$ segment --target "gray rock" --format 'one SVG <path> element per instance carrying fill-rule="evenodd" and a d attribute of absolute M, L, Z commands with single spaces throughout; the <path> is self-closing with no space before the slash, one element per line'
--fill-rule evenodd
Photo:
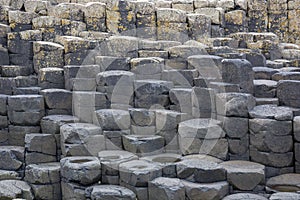
<path fill-rule="evenodd" d="M 221 199 L 229 193 L 229 185 L 226 181 L 211 183 L 194 183 L 187 181 L 182 180 L 183 185 L 185 186 L 186 196 L 191 200 L 199 200 L 204 198 L 205 199 L 210 200 Z"/>
<path fill-rule="evenodd" d="M 17 180 L 20 179 L 19 174 L 17 172 L 13 171 L 0 170 L 0 180 L 15 180 L 13 179 Z"/>
<path fill-rule="evenodd" d="M 289 106 L 293 107 L 300 108 L 299 98 L 300 94 L 299 95 L 299 90 L 298 90 L 294 88 L 298 88 L 300 84 L 300 81 L 290 81 L 284 80 L 278 82 L 277 92 L 277 96 L 281 105 Z"/>
<path fill-rule="evenodd" d="M 178 178 L 185 179 L 193 182 L 202 183 L 209 183 L 226 180 L 226 172 L 224 168 L 220 165 L 217 163 L 203 159 L 199 159 L 193 158 L 191 159 L 187 159 L 177 163 L 177 174 Z"/>
<path fill-rule="evenodd" d="M 69 91 L 61 89 L 44 89 L 46 90 L 42 90 L 41 93 L 44 97 L 47 108 L 54 109 L 62 109 L 71 110 L 72 108 L 72 93 Z"/>
<path fill-rule="evenodd" d="M 1 181 L 0 182 L 0 194 L 1 198 L 5 199 L 9 199 L 22 198 L 29 200 L 33 200 L 34 198 L 34 197 L 31 191 L 31 187 L 26 182 L 17 180 L 3 180 Z"/>
<path fill-rule="evenodd" d="M 221 121 L 216 120 L 212 119 L 193 119 L 179 123 L 178 132 L 181 137 L 186 138 L 190 138 L 209 139 L 216 139 L 220 138 L 225 137 L 225 132 L 222 130 L 221 125 Z"/>
<path fill-rule="evenodd" d="M 288 107 L 279 106 L 273 105 L 261 105 L 253 108 L 249 113 L 250 117 L 253 118 L 269 119 L 273 119 L 281 121 L 288 121 L 293 119 L 293 109 Z"/>
<path fill-rule="evenodd" d="M 293 162 L 293 152 L 280 153 L 264 152 L 259 151 L 254 147 L 250 146 L 250 157 L 253 162 L 255 162 L 268 166 L 280 168 L 291 166 Z"/>
<path fill-rule="evenodd" d="M 226 169 L 227 173 L 227 179 L 229 183 L 240 190 L 249 191 L 253 190 L 257 185 L 264 182 L 265 177 L 265 173 L 264 172 L 265 168 L 263 165 L 251 162 L 245 161 L 229 161 L 219 164 L 224 167 Z"/>
<path fill-rule="evenodd" d="M 122 163 L 133 160 L 138 160 L 138 157 L 134 154 L 126 151 L 114 150 L 108 150 L 106 151 L 101 151 L 98 153 L 98 157 L 99 157 L 102 169 L 102 174 L 105 175 L 109 175 L 114 176 L 119 175 L 119 165 Z"/>
<path fill-rule="evenodd" d="M 249 94 L 253 93 L 253 85 L 254 73 L 252 69 L 252 65 L 246 60 L 234 59 L 224 59 L 222 62 L 222 71 L 221 69 L 223 83 L 224 82 L 236 84 L 239 84 L 242 92 L 251 93 Z"/>
<path fill-rule="evenodd" d="M 153 111 L 146 109 L 130 109 L 129 112 L 130 112 L 131 122 L 132 124 L 140 126 L 151 126 L 155 125 L 156 113 Z"/>
<path fill-rule="evenodd" d="M 130 115 L 128 111 L 113 109 L 101 109 L 103 110 L 99 110 L 95 111 L 99 123 L 103 130 L 126 130 L 130 129 Z"/>
<path fill-rule="evenodd" d="M 14 96 L 10 96 L 8 99 L 8 104 L 9 110 L 17 111 L 21 112 L 30 111 L 40 111 L 44 109 L 44 101 L 42 96 L 40 95 L 16 95 Z"/>
<path fill-rule="evenodd" d="M 295 200 L 300 199 L 300 194 L 289 192 L 277 192 L 279 193 L 275 193 L 271 195 L 269 199 L 272 200 Z"/>
<path fill-rule="evenodd" d="M 90 185 L 96 183 L 100 180 L 101 176 L 101 165 L 99 159 L 96 157 L 66 157 L 60 160 L 61 167 L 61 175 L 63 179 L 67 181 L 74 182 L 84 185 Z"/>
<path fill-rule="evenodd" d="M 40 131 L 40 126 L 17 126 L 9 125 L 9 130 L 8 128 L 9 133 L 8 138 L 8 143 L 11 145 L 20 146 L 24 146 L 25 144 L 25 137 L 26 133 L 39 133 Z"/>
<path fill-rule="evenodd" d="M 164 200 L 172 199 L 177 200 L 184 199 L 185 197 L 185 191 L 184 186 L 181 182 L 180 179 L 175 178 L 171 178 L 159 177 L 149 182 L 149 198 L 155 200 L 159 200 L 157 199 Z"/>
<path fill-rule="evenodd" d="M 262 80 L 254 80 L 254 96 L 260 98 L 274 98 L 276 95 L 277 82 L 276 81 L 268 80 L 264 80 L 260 79 Z"/>
<path fill-rule="evenodd" d="M 216 105 L 217 113 L 224 116 L 233 117 L 240 117 L 247 118 L 248 116 L 248 112 L 254 108 L 256 103 L 255 99 L 252 95 L 248 94 L 236 93 L 222 93 L 216 95 Z"/>
<path fill-rule="evenodd" d="M 65 124 L 68 123 L 74 123 L 79 122 L 79 119 L 77 117 L 69 115 L 48 115 L 50 116 L 43 117 L 41 121 L 41 128 L 43 133 L 52 134 L 59 134 L 60 132 L 60 127 Z"/>
<path fill-rule="evenodd" d="M 0 155 L 1 155 L 0 165 L 0 169 L 5 170 L 10 170 L 15 171 L 20 170 L 24 162 L 24 149 L 23 147 L 11 146 L 5 146 L 1 147 Z"/>
<path fill-rule="evenodd" d="M 61 188 L 61 184 L 59 183 L 53 183 L 55 184 L 45 185 L 31 184 L 31 187 L 35 198 L 40 199 L 48 199 L 46 198 L 53 199 L 60 199 L 62 197 Z"/>
<path fill-rule="evenodd" d="M 292 126 L 292 122 L 290 121 L 279 121 L 272 119 L 261 119 L 258 118 L 254 119 L 250 119 L 249 122 L 249 130 L 254 133 L 260 133 L 264 132 L 275 136 L 281 136 L 290 135 L 292 132 L 293 127 Z"/>
<path fill-rule="evenodd" d="M 52 155 L 56 155 L 57 151 L 56 146 L 57 146 L 54 135 L 48 134 L 42 134 L 36 133 L 38 134 L 26 134 L 25 139 L 25 147 L 27 152 L 36 152 L 44 154 Z"/>
<path fill-rule="evenodd" d="M 160 8 L 158 9 L 157 10 L 157 21 L 162 22 L 178 22 L 176 23 L 185 22 L 186 20 L 186 15 L 184 11 L 177 9 Z"/>
<path fill-rule="evenodd" d="M 91 200 L 102 199 L 114 199 L 118 200 L 116 199 L 122 200 L 120 199 L 129 200 L 135 200 L 136 198 L 136 196 L 134 192 L 124 187 L 115 185 L 101 185 L 97 186 L 93 186 L 89 188 L 86 189 L 87 197 L 93 199 Z"/>
<path fill-rule="evenodd" d="M 156 127 L 157 131 L 164 131 L 177 129 L 178 124 L 182 121 L 182 115 L 181 113 L 168 110 L 157 110 L 155 111 L 156 115 Z"/>
<path fill-rule="evenodd" d="M 243 138 L 247 134 L 249 129 L 249 124 L 248 126 L 249 121 L 247 118 L 231 117 L 218 117 L 218 120 L 222 121 L 223 125 L 222 127 L 226 133 L 226 135 L 230 137 L 231 138 Z"/>
<path fill-rule="evenodd" d="M 272 75 L 276 74 L 278 71 L 274 69 L 267 67 L 253 67 L 253 70 L 255 74 L 255 79 L 263 79 L 270 80 L 272 79 Z M 273 80 L 275 80 L 274 78 Z"/>
<path fill-rule="evenodd" d="M 246 193 L 237 193 L 239 194 L 234 194 L 227 196 L 224 198 L 222 199 L 225 200 L 241 200 L 245 199 L 254 200 L 266 200 L 268 199 L 264 197 L 256 194 Z"/>
<path fill-rule="evenodd" d="M 177 177 L 176 164 L 181 161 L 182 157 L 182 156 L 178 154 L 168 153 L 162 153 L 164 154 L 159 154 L 151 156 L 141 157 L 140 159 L 158 163 L 163 167 L 162 169 L 162 173 L 163 177 L 166 177 L 173 178 Z"/>
<path fill-rule="evenodd" d="M 162 176 L 162 167 L 159 165 L 155 163 L 143 160 L 132 160 L 134 161 L 130 161 L 120 164 L 119 167 L 120 179 L 124 182 L 132 186 L 136 186 L 140 187 L 148 186 L 148 182 L 153 180 L 154 179 Z"/>
<path fill-rule="evenodd" d="M 130 152 L 139 154 L 143 155 L 152 154 L 156 152 L 162 152 L 164 147 L 164 138 L 160 136 L 156 135 L 126 135 L 122 137 L 123 139 L 123 145 L 125 150 Z"/>
<path fill-rule="evenodd" d="M 285 174 L 273 177 L 268 180 L 266 184 L 267 188 L 272 191 L 277 192 L 284 192 L 288 191 L 291 192 L 295 192 L 299 191 L 300 185 L 300 176 L 299 174 L 289 173 L 287 174 Z"/>
<path fill-rule="evenodd" d="M 300 115 L 299 117 L 295 117 L 293 121 L 294 139 L 298 142 L 300 142 Z"/>
<path fill-rule="evenodd" d="M 60 181 L 60 163 L 44 163 L 42 164 L 34 164 L 26 166 L 25 173 L 25 180 L 30 183 L 35 184 L 50 184 L 59 183 Z"/>

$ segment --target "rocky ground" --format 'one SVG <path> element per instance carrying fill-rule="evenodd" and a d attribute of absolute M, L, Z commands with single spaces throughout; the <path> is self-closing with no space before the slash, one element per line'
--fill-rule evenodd
<path fill-rule="evenodd" d="M 300 3 L 296 0 L 166 0 L 151 1 L 127 0 L 16 0 L 0 0 L 0 199 L 75 200 L 85 199 L 98 200 L 116 199 L 137 200 L 240 200 L 244 199 L 267 200 L 300 200 L 300 45 Z"/>

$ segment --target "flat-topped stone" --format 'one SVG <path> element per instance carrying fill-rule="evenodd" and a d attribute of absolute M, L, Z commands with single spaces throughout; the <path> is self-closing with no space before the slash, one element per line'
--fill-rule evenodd
<path fill-rule="evenodd" d="M 182 157 L 182 156 L 178 154 L 168 153 L 161 153 L 163 154 L 159 154 L 151 156 L 142 157 L 139 159 L 143 160 L 147 160 L 153 162 L 159 163 L 162 167 L 163 165 L 162 172 L 163 176 L 166 177 L 173 178 L 177 177 L 176 166 L 177 163 L 181 161 Z"/>
<path fill-rule="evenodd" d="M 133 160 L 138 160 L 138 156 L 130 152 L 118 150 L 108 150 L 104 151 L 100 151 L 98 154 L 98 157 L 100 161 L 102 169 L 102 174 L 111 175 L 119 175 L 119 166 L 121 163 Z"/>
<path fill-rule="evenodd" d="M 35 184 L 50 184 L 59 183 L 60 181 L 60 163 L 56 162 L 54 163 L 48 163 L 36 164 L 32 164 L 27 166 L 25 172 L 25 180 L 30 183 Z"/>
<path fill-rule="evenodd" d="M 66 157 L 60 160 L 61 170 L 61 178 L 69 182 L 73 182 L 78 183 L 82 185 L 90 185 L 98 182 L 101 178 L 101 165 L 99 160 L 97 157 L 83 156 L 75 157 Z"/>
<path fill-rule="evenodd" d="M 226 196 L 229 192 L 229 186 L 228 182 L 224 181 L 212 183 L 195 183 L 183 180 L 181 181 L 185 187 L 186 193 L 186 197 L 187 195 L 188 199 L 195 200 L 202 198 L 208 200 L 212 200 L 221 199 Z"/>
<path fill-rule="evenodd" d="M 256 194 L 246 193 L 237 193 L 239 194 L 234 194 L 227 196 L 224 198 L 222 199 L 225 200 L 246 200 L 244 199 L 251 200 L 268 200 L 268 199 L 262 196 Z"/>
<path fill-rule="evenodd" d="M 270 196 L 269 200 L 296 200 L 300 199 L 300 195 L 299 193 L 287 192 L 277 192 L 279 193 L 275 193 Z"/>
<path fill-rule="evenodd" d="M 293 107 L 300 108 L 300 90 L 297 89 L 300 87 L 300 81 L 288 80 L 282 80 L 278 82 L 277 92 L 277 96 L 281 105 L 289 106 Z"/>
<path fill-rule="evenodd" d="M 229 183 L 240 190 L 249 191 L 253 190 L 258 184 L 263 183 L 264 183 L 265 175 L 264 171 L 265 167 L 262 165 L 257 163 L 246 161 L 229 161 L 219 164 L 222 166 L 226 169 L 227 173 L 227 179 Z"/>
<path fill-rule="evenodd" d="M 149 182 L 149 199 L 157 200 L 166 199 L 184 199 L 185 197 L 185 190 L 184 186 L 181 182 L 180 179 L 174 178 L 159 177 Z"/>
<path fill-rule="evenodd" d="M 294 119 L 293 118 L 293 111 L 294 109 L 287 107 L 272 105 L 261 105 L 253 108 L 249 113 L 250 117 L 252 118 L 271 119 L 275 119 L 281 121 L 285 121 Z"/>
<path fill-rule="evenodd" d="M 267 182 L 266 185 L 269 190 L 277 192 L 299 192 L 300 190 L 300 174 L 297 174 L 291 173 L 289 174 L 284 174 L 270 178 Z"/>
<path fill-rule="evenodd" d="M 135 200 L 136 198 L 136 196 L 134 192 L 127 188 L 121 186 L 115 185 L 95 185 L 97 186 L 92 186 L 86 189 L 87 197 L 93 199 L 118 199 Z"/>
<path fill-rule="evenodd" d="M 163 137 L 162 136 L 154 135 L 124 135 L 122 136 L 123 140 L 123 143 L 124 149 L 130 152 L 139 154 L 144 155 L 151 154 L 155 152 L 162 152 L 165 142 Z"/>
<path fill-rule="evenodd" d="M 159 164 L 144 160 L 135 160 L 127 162 L 126 162 L 119 165 L 119 167 L 120 179 L 124 182 L 132 186 L 143 187 L 148 186 L 148 181 L 150 181 L 158 177 L 162 177 L 162 168 Z"/>
<path fill-rule="evenodd" d="M 223 137 L 225 136 L 225 132 L 221 129 L 222 122 L 217 120 L 211 119 L 193 119 L 179 123 L 178 131 L 179 135 L 183 137 L 183 138 L 188 137 L 198 138 L 205 139 L 214 139 L 218 138 Z"/>
<path fill-rule="evenodd" d="M 177 163 L 177 174 L 178 178 L 189 180 L 194 182 L 203 183 L 209 183 L 226 180 L 226 172 L 224 168 L 220 165 L 217 163 L 210 161 L 197 159 L 193 158 L 195 159 L 187 159 Z"/>
<path fill-rule="evenodd" d="M 103 109 L 95 111 L 99 123 L 103 130 L 126 130 L 130 129 L 130 115 L 128 111 L 121 110 L 115 109 Z"/>
<path fill-rule="evenodd" d="M 14 171 L 0 170 L 0 180 L 15 180 L 13 179 L 17 180 L 21 178 L 18 173 Z"/>
<path fill-rule="evenodd" d="M 43 133 L 54 134 L 59 134 L 60 130 L 60 126 L 61 126 L 67 123 L 74 123 L 79 122 L 79 119 L 77 117 L 69 115 L 50 115 L 43 117 L 41 121 L 41 128 Z"/>

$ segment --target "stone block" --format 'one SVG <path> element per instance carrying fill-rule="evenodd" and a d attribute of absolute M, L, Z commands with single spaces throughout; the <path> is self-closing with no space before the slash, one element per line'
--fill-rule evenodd
<path fill-rule="evenodd" d="M 163 199 L 184 199 L 185 197 L 185 190 L 184 186 L 181 182 L 180 180 L 181 179 L 160 177 L 161 178 L 157 178 L 149 182 L 149 198 L 154 200 Z"/>
<path fill-rule="evenodd" d="M 162 167 L 159 165 L 155 163 L 143 160 L 132 160 L 134 161 L 130 161 L 120 164 L 119 166 L 120 180 L 132 186 L 140 187 L 144 187 L 148 186 L 148 182 L 151 181 L 156 178 L 161 177 L 162 173 Z"/>
<path fill-rule="evenodd" d="M 46 89 L 41 91 L 41 94 L 44 96 L 46 107 L 50 109 L 62 109 L 71 110 L 72 108 L 72 93 L 69 91 L 62 89 Z"/>
<path fill-rule="evenodd" d="M 26 152 L 36 152 L 44 154 L 52 155 L 56 155 L 57 152 L 56 147 L 57 146 L 56 143 L 54 135 L 48 134 L 31 133 L 27 133 L 25 137 L 25 146 Z"/>
<path fill-rule="evenodd" d="M 130 127 L 130 115 L 128 111 L 113 109 L 104 109 L 95 111 L 97 113 L 96 114 L 98 122 L 104 131 L 105 130 L 128 130 Z"/>
<path fill-rule="evenodd" d="M 62 179 L 70 182 L 74 182 L 78 183 L 82 185 L 90 185 L 98 182 L 101 178 L 101 165 L 99 159 L 96 157 L 65 157 L 67 158 L 63 158 L 60 162 L 61 166 L 61 175 Z"/>
<path fill-rule="evenodd" d="M 134 200 L 136 199 L 136 195 L 134 192 L 129 189 L 125 187 L 114 185 L 102 185 L 98 186 L 93 186 L 86 189 L 87 193 L 87 197 L 93 199 L 115 199 L 122 198 L 130 200 Z"/>
<path fill-rule="evenodd" d="M 300 81 L 292 81 L 284 80 L 278 82 L 277 93 L 277 97 L 279 98 L 279 102 L 281 106 L 282 105 L 299 108 L 300 106 L 298 96 L 299 98 L 299 91 L 295 89 L 299 86 L 300 82 Z"/>

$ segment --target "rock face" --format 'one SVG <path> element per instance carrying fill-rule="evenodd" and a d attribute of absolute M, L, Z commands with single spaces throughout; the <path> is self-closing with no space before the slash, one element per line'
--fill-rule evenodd
<path fill-rule="evenodd" d="M 300 23 L 300 4 L 298 0 L 108 0 L 0 0 L 0 199 L 74 200 L 119 199 L 134 199 L 141 200 L 164 199 L 214 200 L 225 199 L 298 199 L 300 164 Z"/>

